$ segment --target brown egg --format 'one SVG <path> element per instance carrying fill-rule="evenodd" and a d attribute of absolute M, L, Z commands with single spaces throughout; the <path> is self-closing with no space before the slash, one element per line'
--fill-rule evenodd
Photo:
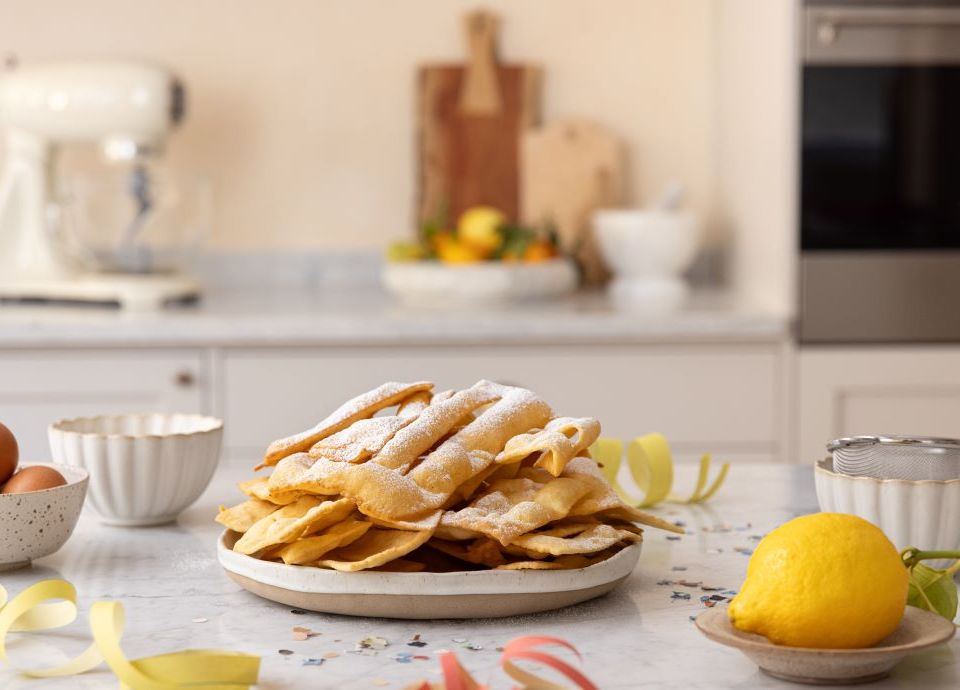
<path fill-rule="evenodd" d="M 16 439 L 10 430 L 0 422 L 0 484 L 7 481 L 14 473 L 17 469 L 19 453 L 18 446 Z"/>
<path fill-rule="evenodd" d="M 0 491 L 0 494 L 17 494 L 43 490 L 65 485 L 67 482 L 59 472 L 49 467 L 43 466 L 26 466 L 9 479 Z"/>

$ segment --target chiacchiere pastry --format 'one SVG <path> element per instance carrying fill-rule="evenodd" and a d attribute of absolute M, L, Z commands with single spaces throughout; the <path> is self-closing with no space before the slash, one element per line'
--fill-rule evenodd
<path fill-rule="evenodd" d="M 681 533 L 675 525 L 623 504 L 587 451 L 601 429 L 596 419 L 556 417 L 547 403 L 527 389 L 482 380 L 466 390 L 434 392 L 431 382 L 388 383 L 348 401 L 312 429 L 271 443 L 258 469 L 273 467 L 271 474 L 244 482 L 239 487 L 249 500 L 221 511 L 216 520 L 239 535 L 233 550 L 261 559 L 349 572 L 370 569 L 403 572 L 487 569 L 580 569 L 610 557 L 626 545 L 643 539 L 637 523 Z"/>

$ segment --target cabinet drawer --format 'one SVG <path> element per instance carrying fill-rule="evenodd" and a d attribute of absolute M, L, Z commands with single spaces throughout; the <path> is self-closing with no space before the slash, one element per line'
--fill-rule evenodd
<path fill-rule="evenodd" d="M 308 428 L 349 398 L 388 380 L 412 381 L 424 379 L 436 382 L 439 388 L 463 388 L 484 377 L 535 389 L 562 415 L 599 417 L 606 435 L 630 436 L 658 430 L 687 452 L 727 448 L 774 455 L 778 429 L 779 350 L 772 346 L 723 346 L 711 345 L 662 348 L 619 346 L 562 347 L 384 348 L 309 350 L 233 350 L 225 353 L 223 377 L 225 394 L 226 442 L 233 455 L 258 455 L 271 440 Z"/>
<path fill-rule="evenodd" d="M 800 353 L 799 457 L 805 462 L 826 455 L 825 444 L 833 438 L 856 435 L 894 434 L 960 437 L 960 348 L 947 346 L 914 347 L 811 347 Z"/>
<path fill-rule="evenodd" d="M 200 412 L 206 410 L 204 359 L 199 351 L 93 351 L 47 352 L 6 351 L 0 354 L 0 420 L 14 431 L 20 443 L 22 456 L 27 462 L 49 459 L 46 425 L 58 418 L 145 411 L 167 411 Z"/>

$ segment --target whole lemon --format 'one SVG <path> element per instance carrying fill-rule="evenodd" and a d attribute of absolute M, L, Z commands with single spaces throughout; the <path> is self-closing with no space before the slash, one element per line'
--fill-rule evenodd
<path fill-rule="evenodd" d="M 909 575 L 895 547 L 879 528 L 857 516 L 832 513 L 818 513 L 791 520 L 768 534 L 758 545 L 748 565 L 746 580 L 727 610 L 736 629 L 765 636 L 773 643 L 788 646 L 818 648 L 862 648 L 874 645 L 896 629 L 905 611 Z"/>
<path fill-rule="evenodd" d="M 506 221 L 506 216 L 498 209 L 488 206 L 474 206 L 463 212 L 459 218 L 457 228 L 457 237 L 461 241 L 486 255 L 493 253 L 500 246 L 502 239 L 499 229 Z"/>

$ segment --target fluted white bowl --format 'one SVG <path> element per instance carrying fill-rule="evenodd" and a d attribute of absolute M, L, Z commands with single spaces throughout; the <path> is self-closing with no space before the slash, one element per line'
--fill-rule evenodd
<path fill-rule="evenodd" d="M 872 477 L 847 475 L 833 471 L 833 459 L 828 457 L 818 462 L 815 469 L 815 485 L 819 504 L 822 511 L 855 514 L 879 526 L 900 551 L 912 546 L 924 550 L 960 550 L 960 479 L 944 480 L 921 480 L 877 479 Z"/>
<path fill-rule="evenodd" d="M 83 467 L 90 473 L 88 501 L 104 523 L 125 526 L 146 526 L 171 522 L 200 496 L 208 485 L 218 464 L 223 428 L 223 421 L 203 415 L 151 413 L 69 419 L 55 422 L 49 426 L 49 440 L 55 462 Z"/>

